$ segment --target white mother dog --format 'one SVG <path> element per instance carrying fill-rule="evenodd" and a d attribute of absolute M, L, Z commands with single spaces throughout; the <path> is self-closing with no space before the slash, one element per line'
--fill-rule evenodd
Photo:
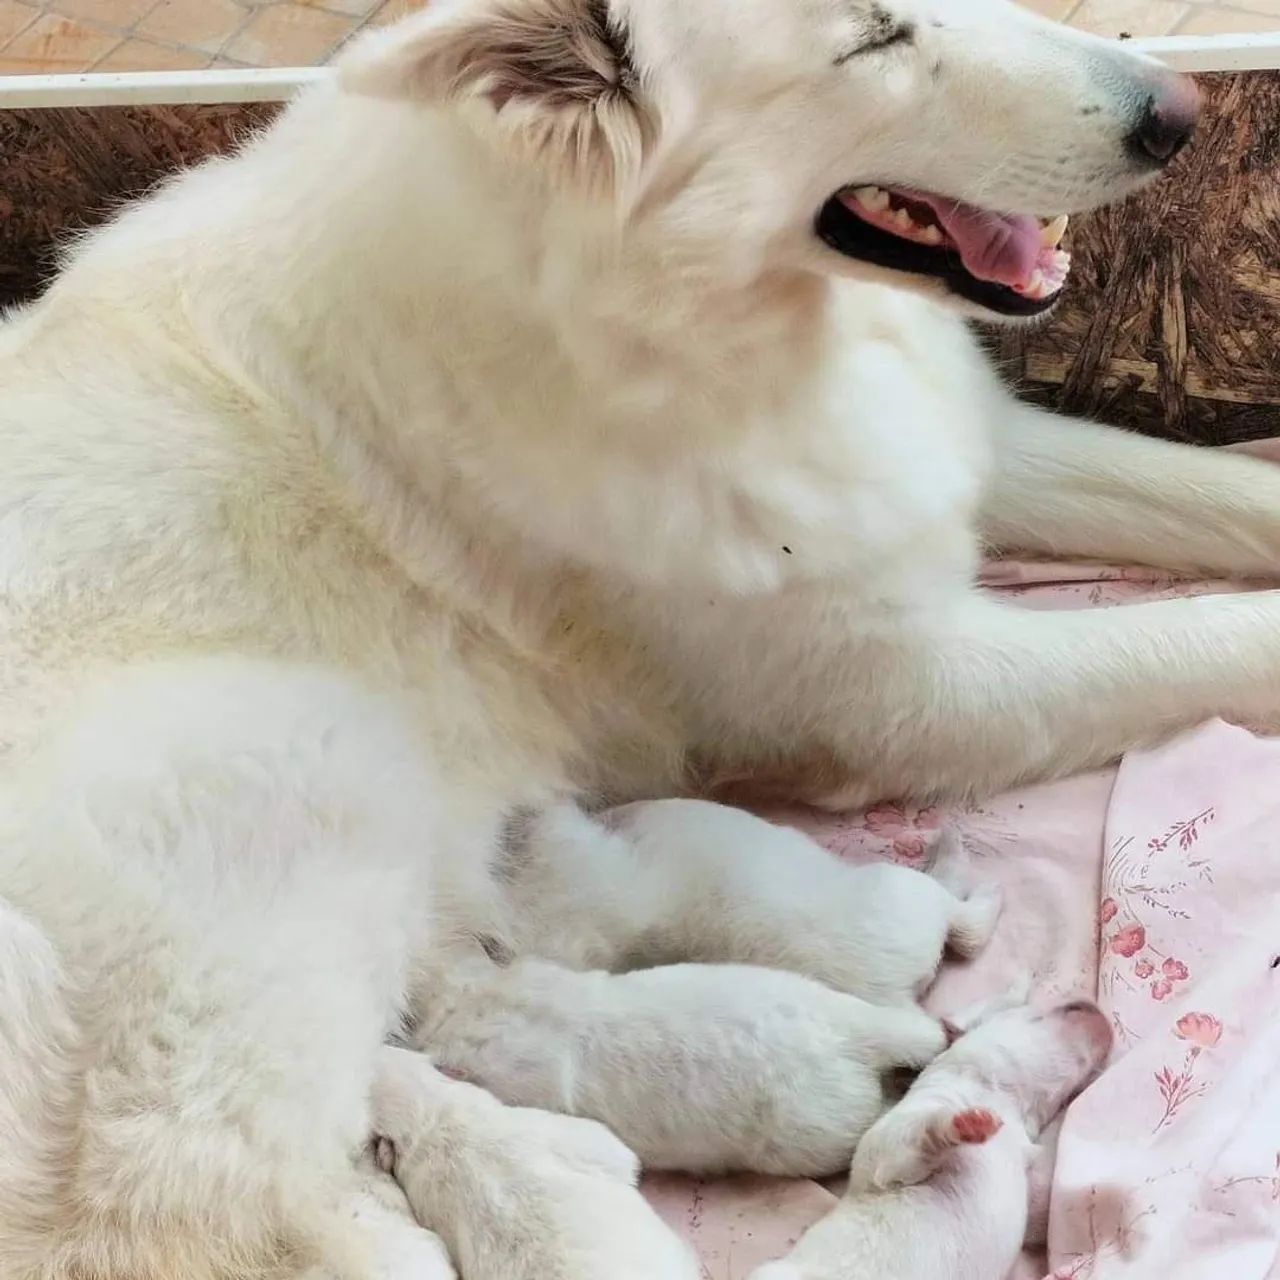
<path fill-rule="evenodd" d="M 516 1277 L 678 1276 L 689 1264 L 631 1190 L 628 1154 L 593 1125 L 504 1107 L 378 1049 L 459 935 L 509 932 L 490 858 L 506 813 L 565 794 L 629 797 L 756 775 L 835 805 L 886 794 L 983 792 L 1088 766 L 1213 712 L 1274 719 L 1280 711 L 1280 596 L 1269 594 L 1056 616 L 1008 611 L 971 588 L 981 541 L 1244 573 L 1280 565 L 1280 472 L 1046 417 L 1003 394 L 956 313 L 1028 316 L 1049 306 L 1068 265 L 1042 223 L 1125 195 L 1158 170 L 1189 136 L 1197 104 L 1187 83 L 1115 46 L 1060 30 L 997 0 L 456 0 L 353 48 L 334 83 L 314 90 L 241 154 L 190 173 L 82 242 L 47 297 L 0 328 L 0 736 L 3 740 L 0 965 L 0 1271 L 7 1280 L 228 1280 L 437 1275 L 447 1266 L 433 1240 L 370 1196 L 355 1157 L 372 1123 L 394 1140 L 418 1218 L 439 1231 L 469 1280 Z"/>

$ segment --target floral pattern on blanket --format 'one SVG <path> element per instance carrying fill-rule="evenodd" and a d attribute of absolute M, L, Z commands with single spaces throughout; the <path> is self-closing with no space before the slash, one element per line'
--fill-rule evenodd
<path fill-rule="evenodd" d="M 1048 1257 L 1026 1254 L 1013 1274 L 1019 1280 L 1280 1280 L 1280 742 L 1215 721 L 1153 751 L 1132 754 L 1116 769 L 1007 795 L 980 807 L 946 810 L 886 804 L 851 815 L 770 814 L 808 831 L 840 858 L 859 862 L 880 858 L 920 866 L 942 822 L 959 822 L 974 860 L 974 874 L 1002 883 L 1008 905 L 994 941 L 978 962 L 948 967 L 929 999 L 941 1010 L 1002 989 L 1028 972 L 1041 999 L 1095 993 L 1117 1031 L 1117 1052 L 1110 1068 L 1070 1109 L 1063 1131 L 1054 1185 Z M 646 1183 L 655 1206 L 699 1251 L 705 1280 L 743 1280 L 758 1263 L 783 1255 L 803 1229 L 835 1203 L 832 1192 L 814 1182 L 753 1179 L 702 1181 L 667 1177 Z M 1094 566 L 1007 562 L 988 568 L 987 586 L 1032 608 L 1097 607 L 1231 589 L 1228 585 Z"/>

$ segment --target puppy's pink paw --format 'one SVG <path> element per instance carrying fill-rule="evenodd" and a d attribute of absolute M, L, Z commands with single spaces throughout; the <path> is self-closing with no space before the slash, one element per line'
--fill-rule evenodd
<path fill-rule="evenodd" d="M 1002 1127 L 1002 1120 L 988 1109 L 976 1108 L 955 1114 L 952 1123 L 955 1140 L 964 1144 L 982 1144 L 996 1135 Z"/>

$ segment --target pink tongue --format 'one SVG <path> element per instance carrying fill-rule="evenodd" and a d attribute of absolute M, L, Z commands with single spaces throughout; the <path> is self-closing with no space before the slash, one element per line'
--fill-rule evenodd
<path fill-rule="evenodd" d="M 976 278 L 1006 285 L 1027 284 L 1035 271 L 1041 248 L 1041 228 L 1036 219 L 1025 215 L 999 215 L 957 202 L 934 197 L 922 196 L 934 211 L 947 234 L 959 250 L 964 267 Z"/>

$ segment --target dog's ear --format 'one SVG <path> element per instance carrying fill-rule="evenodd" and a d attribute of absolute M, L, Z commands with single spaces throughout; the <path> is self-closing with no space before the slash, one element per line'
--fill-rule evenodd
<path fill-rule="evenodd" d="M 429 9 L 356 46 L 339 67 L 344 86 L 357 93 L 437 104 L 464 99 L 482 105 L 506 139 L 575 177 L 614 182 L 638 170 L 650 133 L 650 121 L 640 101 L 626 33 L 618 27 L 605 0 L 463 0 L 440 10 Z"/>

